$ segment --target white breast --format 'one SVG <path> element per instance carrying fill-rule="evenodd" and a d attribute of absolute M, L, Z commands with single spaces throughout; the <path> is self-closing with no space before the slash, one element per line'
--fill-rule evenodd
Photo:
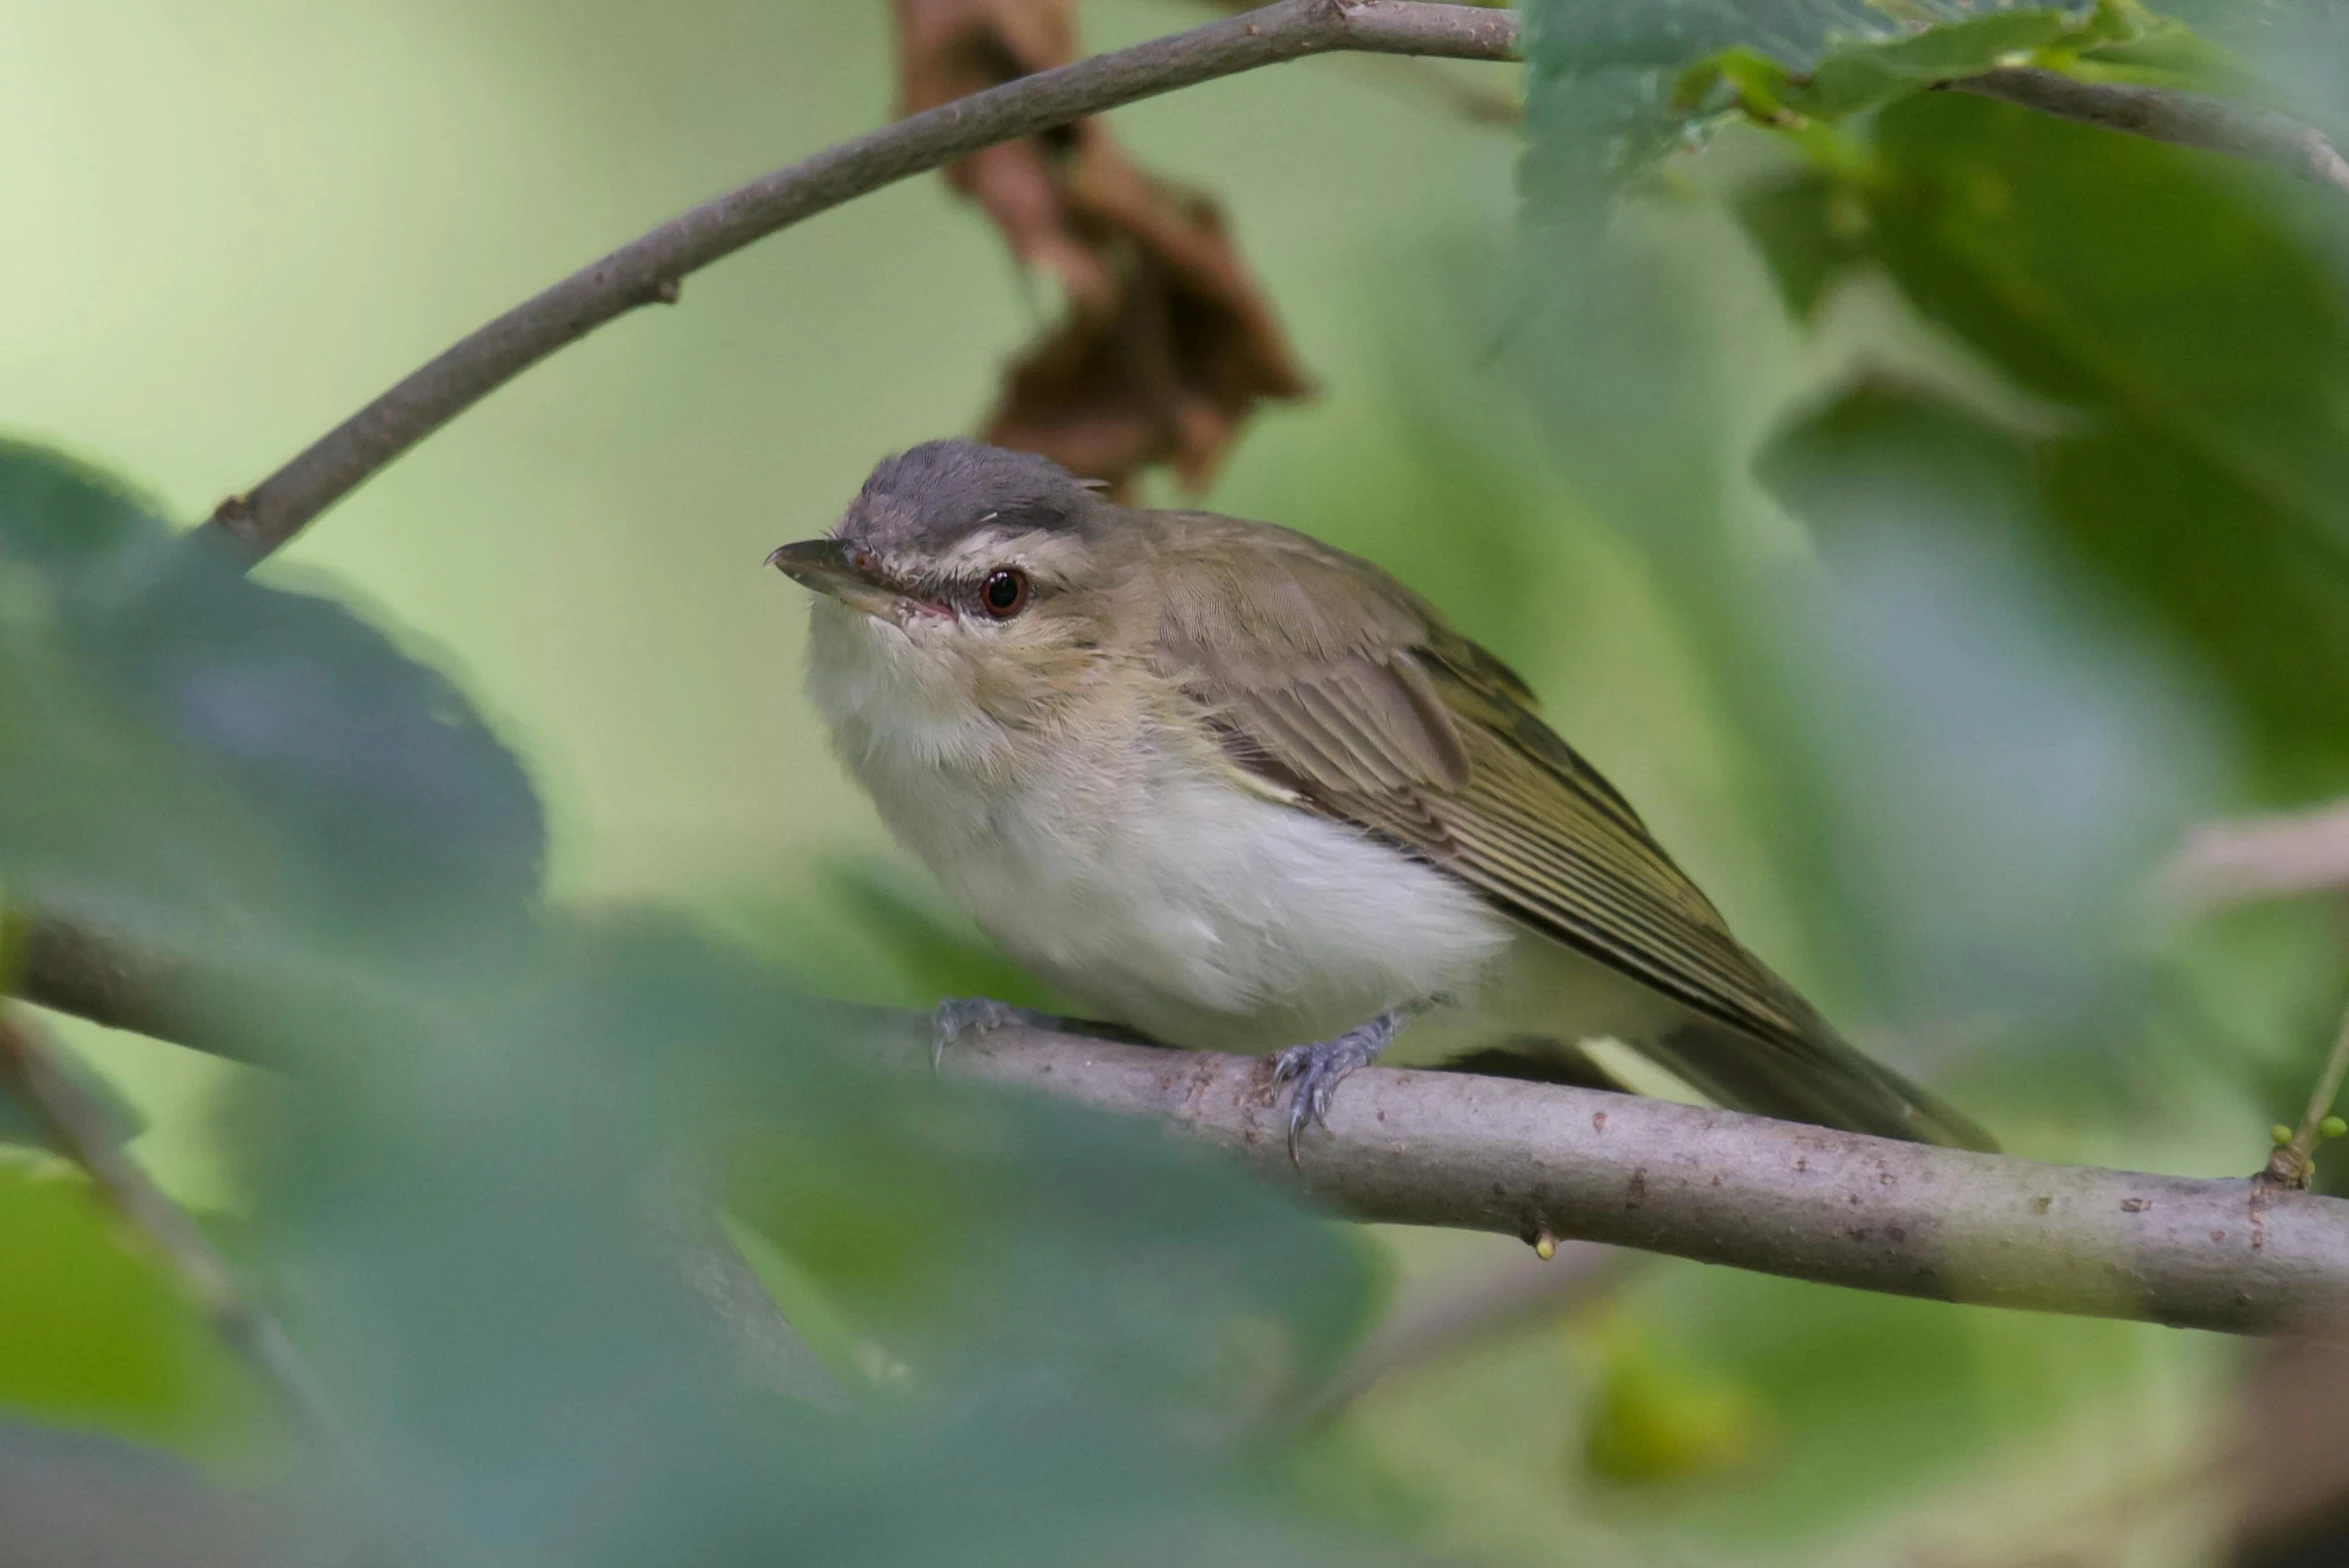
<path fill-rule="evenodd" d="M 1512 927 L 1457 881 L 1345 826 L 1247 792 L 1171 737 L 1143 726 L 1050 747 L 1020 745 L 954 691 L 948 652 L 924 648 L 897 629 L 828 602 L 815 607 L 809 685 L 846 762 L 874 798 L 887 824 L 1010 953 L 1048 982 L 1111 1017 L 1170 1043 L 1248 1050 L 1326 1038 L 1391 1006 L 1463 989 L 1510 940 Z"/>

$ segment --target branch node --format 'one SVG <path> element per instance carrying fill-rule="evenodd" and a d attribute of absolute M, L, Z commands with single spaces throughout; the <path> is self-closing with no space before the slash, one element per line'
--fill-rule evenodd
<path fill-rule="evenodd" d="M 209 518 L 212 525 L 227 532 L 241 544 L 264 551 L 267 547 L 256 531 L 255 510 L 249 493 L 239 492 L 230 495 L 219 502 Z"/>

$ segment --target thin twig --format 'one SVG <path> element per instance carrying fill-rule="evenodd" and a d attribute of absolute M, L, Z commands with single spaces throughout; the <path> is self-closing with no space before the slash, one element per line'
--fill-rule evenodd
<path fill-rule="evenodd" d="M 2349 1073 L 2349 1014 L 2345 1014 L 2325 1065 L 2290 1141 L 2274 1150 L 2264 1174 L 2271 1181 L 2298 1188 L 2307 1186 L 2313 1171 L 2313 1155 L 2320 1138 L 2323 1120 L 2331 1113 Z"/>
<path fill-rule="evenodd" d="M 1032 75 L 926 111 L 754 180 L 663 224 L 491 321 L 405 378 L 253 488 L 221 502 L 203 532 L 253 561 L 262 558 L 410 448 L 521 372 L 587 333 L 645 304 L 676 302 L 682 278 L 758 240 L 884 186 L 942 166 L 987 146 L 1048 130 L 1111 108 L 1217 78 L 1314 54 L 1356 52 L 1506 61 L 1520 59 L 1520 29 L 1511 13 L 1479 6 L 1400 0 L 1281 0 L 1184 32 Z M 2267 111 L 2170 90 L 2081 83 L 2052 72 L 2025 68 L 1944 84 L 2124 131 L 2267 161 L 2349 191 L 2349 165 L 2320 133 Z"/>
<path fill-rule="evenodd" d="M 1516 127 L 1524 122 L 1524 107 L 1521 97 L 1509 92 L 1491 90 L 1461 79 L 1439 66 L 1421 65 L 1408 61 L 1380 61 L 1393 69 L 1392 81 L 1420 95 L 1441 99 L 1447 107 L 1473 123 L 1499 127 Z M 1259 0 L 1204 0 L 1205 4 L 1226 13 L 1238 14 L 1263 9 Z M 1504 9 L 1489 4 L 1486 9 Z M 1479 0 L 1467 0 L 1473 6 Z"/>
<path fill-rule="evenodd" d="M 915 115 L 762 177 L 680 215 L 503 314 L 412 373 L 251 490 L 221 502 L 205 531 L 256 561 L 429 434 L 532 365 L 598 327 L 645 304 L 675 301 L 683 277 L 786 227 L 895 182 L 942 166 L 989 145 L 1042 132 L 1111 108 L 1216 78 L 1313 54 L 1350 51 L 1504 60 L 1517 58 L 1519 29 L 1510 14 L 1475 7 L 1387 0 L 1283 0 L 1267 8 L 1023 78 Z"/>
<path fill-rule="evenodd" d="M 225 1343 L 246 1362 L 311 1438 L 333 1438 L 340 1428 L 282 1327 L 243 1292 L 232 1270 L 188 1215 L 167 1197 L 125 1151 L 106 1111 L 54 1059 L 52 1048 L 23 1014 L 0 1010 L 0 1081 L 17 1092 L 44 1124 L 62 1150 L 88 1173 L 95 1187 L 122 1218 L 151 1244 Z"/>
<path fill-rule="evenodd" d="M 2196 914 L 2263 899 L 2349 890 L 2349 803 L 2334 802 L 2307 810 L 2216 821 L 2196 827 L 2151 884 L 2152 900 L 2165 912 Z"/>
<path fill-rule="evenodd" d="M 2319 130 L 2270 110 L 2209 95 L 2148 86 L 2084 81 L 2041 67 L 2001 68 L 1941 85 L 1948 89 L 1998 99 L 2049 115 L 2164 142 L 2221 153 L 2270 164 L 2302 178 L 2349 195 L 2349 161 Z"/>

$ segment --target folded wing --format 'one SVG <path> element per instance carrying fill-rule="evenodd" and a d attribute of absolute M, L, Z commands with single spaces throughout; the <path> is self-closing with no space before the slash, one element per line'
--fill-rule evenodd
<path fill-rule="evenodd" d="M 1893 1137 L 1989 1148 L 1984 1132 L 1920 1088 L 1864 1057 L 1732 936 L 1720 914 L 1657 843 L 1628 803 L 1540 719 L 1529 691 L 1504 665 L 1445 625 L 1429 607 L 1374 567 L 1282 530 L 1201 517 L 1200 524 L 1261 531 L 1263 546 L 1218 594 L 1168 595 L 1160 662 L 1207 711 L 1233 763 L 1304 808 L 1353 823 L 1459 877 L 1520 923 L 1629 975 L 1685 1006 L 1691 1022 L 1657 1040 L 1629 1041 L 1722 1104 Z"/>

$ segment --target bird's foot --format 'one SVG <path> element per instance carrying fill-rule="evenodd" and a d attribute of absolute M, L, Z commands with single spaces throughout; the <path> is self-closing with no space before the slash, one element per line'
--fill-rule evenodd
<path fill-rule="evenodd" d="M 1385 1013 L 1330 1040 L 1286 1048 L 1274 1057 L 1273 1075 L 1276 1083 L 1292 1083 L 1288 1119 L 1288 1150 L 1293 1163 L 1298 1163 L 1300 1135 L 1308 1123 L 1327 1125 L 1326 1115 L 1336 1085 L 1358 1068 L 1370 1063 L 1391 1043 L 1402 1026 L 1420 1009 L 1400 1008 Z"/>
<path fill-rule="evenodd" d="M 1009 1026 L 1051 1029 L 1059 1027 L 1060 1020 L 1043 1013 L 986 998 L 958 998 L 941 1002 L 933 1011 L 931 1045 L 934 1072 L 940 1068 L 947 1049 L 970 1036 Z"/>

